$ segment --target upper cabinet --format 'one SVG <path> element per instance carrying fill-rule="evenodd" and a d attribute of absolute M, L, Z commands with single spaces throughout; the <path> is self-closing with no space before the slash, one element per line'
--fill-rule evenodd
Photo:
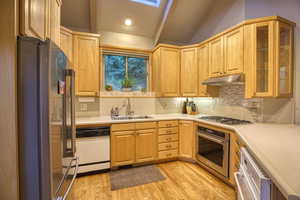
<path fill-rule="evenodd" d="M 72 66 L 73 60 L 73 38 L 72 31 L 66 28 L 62 27 L 61 26 L 60 33 L 60 47 L 68 58 Z"/>
<path fill-rule="evenodd" d="M 179 49 L 175 47 L 170 47 L 168 44 L 168 47 L 162 46 L 160 46 L 154 51 L 153 56 L 153 72 L 154 76 L 153 81 L 154 82 L 153 87 L 154 90 L 157 94 L 157 96 L 168 97 L 175 97 L 180 96 L 179 88 L 180 78 L 180 51 Z"/>
<path fill-rule="evenodd" d="M 284 21 L 280 20 L 272 20 L 251 24 L 245 26 L 245 36 L 247 36 L 247 40 L 245 40 L 245 53 L 247 53 L 247 59 L 245 56 L 245 67 L 249 69 L 246 72 L 246 98 L 259 97 L 291 97 L 293 94 L 293 38 L 293 30 L 294 24 L 286 21 Z"/>
<path fill-rule="evenodd" d="M 61 10 L 62 0 L 21 0 L 20 3 L 21 7 L 20 8 L 20 33 L 23 35 L 37 38 L 42 40 L 46 40 L 46 38 L 50 38 L 53 41 L 59 46 L 60 44 L 59 39 L 60 41 L 60 24 Z"/>
<path fill-rule="evenodd" d="M 200 84 L 198 80 L 198 75 L 197 54 L 197 48 L 187 48 L 181 50 L 181 81 L 180 79 L 181 85 L 181 95 L 184 96 L 189 97 L 198 96 L 198 85 Z"/>
<path fill-rule="evenodd" d="M 50 37 L 53 42 L 57 44 L 56 45 L 60 46 L 60 31 L 61 25 L 60 27 L 61 15 L 61 10 L 62 0 L 50 0 Z"/>
<path fill-rule="evenodd" d="M 100 68 L 99 70 L 100 62 L 100 52 L 99 48 L 100 44 L 100 38 L 98 34 L 83 33 L 75 32 L 73 34 L 73 63 L 75 72 L 76 82 L 75 80 L 76 95 L 81 96 L 98 96 L 100 91 Z"/>
<path fill-rule="evenodd" d="M 21 0 L 20 3 L 20 31 L 22 35 L 30 36 L 44 40 L 48 37 L 50 36 L 49 29 L 50 31 L 50 19 L 49 15 L 50 9 L 50 0 Z"/>
<path fill-rule="evenodd" d="M 225 67 L 225 71 L 224 69 L 225 74 L 234 74 L 243 73 L 244 63 L 244 39 L 243 26 L 239 28 L 235 29 L 224 35 L 224 43 Z"/>
<path fill-rule="evenodd" d="M 209 42 L 210 55 L 209 72 L 209 77 L 216 77 L 233 74 L 243 73 L 244 65 L 244 51 L 243 26 L 238 28 L 234 29 L 229 32 L 217 37 L 213 39 Z"/>
<path fill-rule="evenodd" d="M 219 37 L 218 37 L 209 42 L 209 77 L 214 77 L 221 76 L 225 73 L 224 68 L 224 40 L 223 36 Z"/>
<path fill-rule="evenodd" d="M 207 79 L 208 79 L 209 61 L 209 45 L 207 42 L 199 47 L 197 51 L 198 55 L 198 96 L 201 97 L 214 97 L 218 96 L 218 94 L 219 88 L 215 86 L 206 86 L 201 83 Z"/>

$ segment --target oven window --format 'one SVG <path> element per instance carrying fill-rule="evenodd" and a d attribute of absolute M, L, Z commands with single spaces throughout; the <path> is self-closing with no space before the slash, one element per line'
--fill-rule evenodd
<path fill-rule="evenodd" d="M 221 167 L 223 167 L 223 162 L 224 154 L 223 145 L 217 143 L 207 139 L 200 136 L 198 136 L 198 143 L 199 141 L 198 148 L 198 154 L 203 157 L 207 159 L 212 162 Z"/>

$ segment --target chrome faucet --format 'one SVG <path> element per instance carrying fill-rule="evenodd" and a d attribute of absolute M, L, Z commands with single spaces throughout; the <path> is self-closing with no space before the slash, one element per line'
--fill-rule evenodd
<path fill-rule="evenodd" d="M 132 110 L 131 109 L 131 105 L 130 98 L 127 98 L 127 101 L 125 114 L 126 116 L 130 116 L 134 115 L 134 111 Z"/>

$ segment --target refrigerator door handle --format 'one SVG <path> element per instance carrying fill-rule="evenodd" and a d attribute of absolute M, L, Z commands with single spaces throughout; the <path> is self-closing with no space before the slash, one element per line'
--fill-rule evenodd
<path fill-rule="evenodd" d="M 72 137 L 72 148 L 73 156 L 75 156 L 76 150 L 76 132 L 75 115 L 75 74 L 74 70 L 70 69 L 67 69 L 71 71 L 71 121 Z"/>
<path fill-rule="evenodd" d="M 71 152 L 70 152 L 74 158 L 76 151 L 76 133 L 75 114 L 75 74 L 74 70 L 70 69 L 66 69 L 65 76 L 66 74 L 66 79 L 69 78 L 69 81 L 66 81 L 70 84 L 69 88 L 70 92 L 70 118 L 71 126 L 70 124 L 71 134 Z M 65 103 L 67 107 L 67 105 L 69 104 Z"/>
<path fill-rule="evenodd" d="M 57 195 L 60 190 L 64 180 L 65 180 L 68 175 L 69 170 L 74 166 L 72 165 L 74 161 L 76 162 L 75 166 L 75 170 L 71 181 L 64 195 L 63 196 L 59 196 L 55 199 L 58 200 L 66 200 L 67 197 L 69 193 L 70 192 L 73 185 L 77 176 L 79 165 L 79 159 L 80 158 L 76 157 L 72 159 L 69 166 L 68 167 L 68 168 L 62 179 L 56 192 Z"/>

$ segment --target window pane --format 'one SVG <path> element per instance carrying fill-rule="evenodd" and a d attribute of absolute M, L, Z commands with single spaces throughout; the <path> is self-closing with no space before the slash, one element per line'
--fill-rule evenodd
<path fill-rule="evenodd" d="M 133 90 L 137 90 L 139 91 L 142 89 L 147 89 L 147 60 L 146 58 L 132 57 L 128 57 L 128 77 L 133 83 Z"/>
<path fill-rule="evenodd" d="M 113 88 L 113 90 L 121 90 L 122 86 L 121 83 L 123 79 L 124 81 L 126 71 L 125 70 L 125 64 L 126 60 L 125 56 L 108 55 L 104 55 L 105 69 L 105 85 L 111 85 Z"/>

